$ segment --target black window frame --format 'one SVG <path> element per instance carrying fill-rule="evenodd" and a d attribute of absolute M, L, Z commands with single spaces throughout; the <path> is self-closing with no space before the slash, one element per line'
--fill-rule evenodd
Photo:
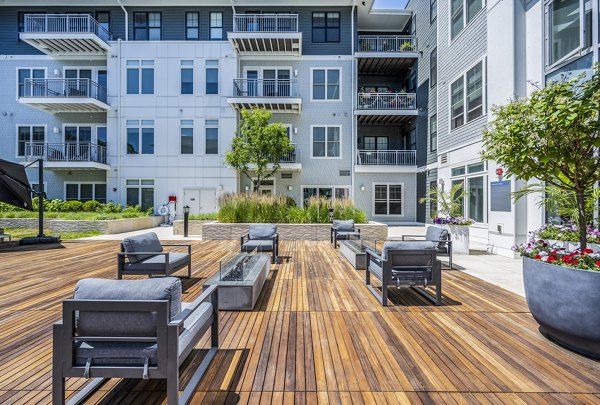
<path fill-rule="evenodd" d="M 437 47 L 431 51 L 430 56 L 430 73 L 429 71 L 430 79 L 430 88 L 434 88 L 437 84 L 438 78 L 438 73 L 437 68 L 438 64 L 437 55 Z M 435 64 L 431 63 L 435 60 Z"/>
<path fill-rule="evenodd" d="M 312 11 L 311 27 L 312 43 L 341 43 L 341 12 L 337 11 Z M 315 14 L 324 14 L 324 26 L 315 26 Z M 315 30 L 324 30 L 324 41 L 319 41 L 315 40 Z M 337 14 L 337 26 L 330 26 L 329 18 L 329 14 L 333 13 Z M 329 40 L 329 36 L 328 34 L 330 30 L 337 30 L 337 40 Z"/>
<path fill-rule="evenodd" d="M 221 11 L 210 11 L 209 14 L 209 33 L 208 31 L 209 36 L 209 40 L 214 41 L 221 41 L 223 40 L 224 28 L 224 13 Z M 212 26 L 212 15 L 214 14 L 220 14 L 221 16 L 221 26 Z M 212 35 L 212 30 L 214 29 L 219 29 L 221 30 L 221 34 L 220 38 L 213 38 Z"/>
<path fill-rule="evenodd" d="M 200 40 L 200 12 L 196 11 L 189 11 L 185 13 L 185 39 L 188 40 L 196 40 L 196 41 Z M 196 14 L 197 16 L 196 20 L 197 22 L 197 26 L 188 26 L 188 15 L 190 15 L 191 14 Z M 190 38 L 188 35 L 188 31 L 191 29 L 195 29 L 197 33 L 197 34 L 196 38 Z"/>
<path fill-rule="evenodd" d="M 437 6 L 437 0 L 430 0 L 430 25 L 434 23 L 437 19 L 437 11 L 438 13 Z M 434 11 L 435 9 L 435 13 Z"/>
<path fill-rule="evenodd" d="M 139 11 L 141 12 L 133 12 L 133 41 L 154 41 L 149 38 L 150 36 L 150 28 L 159 28 L 160 36 L 158 40 L 162 40 L 163 36 L 162 35 L 162 12 L 158 11 L 143 11 L 145 12 Z M 149 15 L 154 13 L 159 14 L 159 27 L 149 27 Z M 145 27 L 140 27 L 136 26 L 136 15 L 140 14 L 145 14 Z M 146 39 L 137 39 L 137 29 L 144 29 L 146 33 Z"/>

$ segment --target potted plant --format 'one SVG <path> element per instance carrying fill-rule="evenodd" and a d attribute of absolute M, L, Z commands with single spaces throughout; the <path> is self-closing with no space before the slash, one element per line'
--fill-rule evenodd
<path fill-rule="evenodd" d="M 594 185 L 600 181 L 600 116 L 600 71 L 597 66 L 589 81 L 583 77 L 565 78 L 533 92 L 528 98 L 513 100 L 502 106 L 492 108 L 495 117 L 483 135 L 484 158 L 494 160 L 507 169 L 507 174 L 525 181 L 541 181 L 534 187 L 529 187 L 515 197 L 526 195 L 542 186 L 552 186 L 563 191 L 575 201 L 577 214 L 577 245 L 571 250 L 567 247 L 554 245 L 535 237 L 516 249 L 522 254 L 525 292 L 528 305 L 532 315 L 540 325 L 540 331 L 552 340 L 581 353 L 600 359 L 600 262 L 588 245 L 588 216 L 586 212 L 586 197 L 593 193 Z"/>
<path fill-rule="evenodd" d="M 449 191 L 445 192 L 441 187 L 436 187 L 431 189 L 426 196 L 420 199 L 420 203 L 426 203 L 433 202 L 437 204 L 438 210 L 431 213 L 433 223 L 447 229 L 451 236 L 453 252 L 459 254 L 469 254 L 470 232 L 468 227 L 475 222 L 471 219 L 463 216 L 463 202 L 464 198 L 467 194 L 462 183 L 452 185 Z"/>

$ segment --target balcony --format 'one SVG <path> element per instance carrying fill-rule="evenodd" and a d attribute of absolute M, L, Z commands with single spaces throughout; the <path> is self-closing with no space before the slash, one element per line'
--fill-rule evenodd
<path fill-rule="evenodd" d="M 112 40 L 112 35 L 103 26 L 90 16 L 85 14 L 25 14 L 24 19 L 24 31 L 20 33 L 20 39 L 48 55 L 59 58 L 85 57 L 90 58 L 105 58 L 110 50 L 108 41 Z"/>
<path fill-rule="evenodd" d="M 19 102 L 49 113 L 96 112 L 104 112 L 108 111 L 110 107 L 107 103 L 107 92 L 104 87 L 88 79 L 25 79 L 25 82 L 19 85 Z"/>
<path fill-rule="evenodd" d="M 288 79 L 241 79 L 233 79 L 233 97 L 228 97 L 228 103 L 235 109 L 239 111 L 243 109 L 260 108 L 264 108 L 275 113 L 293 113 L 300 114 L 302 105 L 302 100 L 297 91 L 297 84 L 296 80 Z"/>
<path fill-rule="evenodd" d="M 280 169 L 286 171 L 300 171 L 302 168 L 299 157 L 299 152 L 296 144 L 292 144 L 293 150 L 287 152 L 285 156 L 279 160 Z M 267 165 L 272 169 L 272 164 Z M 275 160 L 271 158 L 270 161 L 272 162 Z"/>
<path fill-rule="evenodd" d="M 410 36 L 384 35 L 359 35 L 355 56 L 358 62 L 358 70 L 359 74 L 385 74 L 398 73 L 403 71 L 410 67 L 419 56 L 417 49 L 416 37 Z"/>
<path fill-rule="evenodd" d="M 74 170 L 78 169 L 93 170 L 110 170 L 110 166 L 107 163 L 106 147 L 91 143 L 25 143 L 25 150 L 26 158 L 31 161 L 35 159 L 43 158 L 45 162 L 45 167 L 49 169 L 53 169 L 57 170 L 64 169 Z"/>
<path fill-rule="evenodd" d="M 235 14 L 233 18 L 233 32 L 228 32 L 228 38 L 235 50 L 240 55 L 300 56 L 302 49 L 302 34 L 298 29 L 298 14 Z"/>
<path fill-rule="evenodd" d="M 418 114 L 416 102 L 416 93 L 380 93 L 362 92 L 357 94 L 357 103 L 355 113 L 358 117 L 359 124 L 395 124 L 400 123 Z"/>
<path fill-rule="evenodd" d="M 357 150 L 357 159 L 355 169 L 356 172 L 382 172 L 387 173 L 410 172 L 416 172 L 416 150 Z"/>

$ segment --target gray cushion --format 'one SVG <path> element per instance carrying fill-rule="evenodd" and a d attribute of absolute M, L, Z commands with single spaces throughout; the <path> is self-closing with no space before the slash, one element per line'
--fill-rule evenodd
<path fill-rule="evenodd" d="M 339 232 L 340 231 L 336 232 L 336 239 L 341 240 L 346 240 L 361 235 L 357 232 L 349 231 L 345 231 Z"/>
<path fill-rule="evenodd" d="M 255 250 L 264 252 L 267 251 L 272 251 L 273 249 L 273 241 L 271 240 L 250 240 L 243 244 L 242 246 L 242 250 L 247 252 Z"/>
<path fill-rule="evenodd" d="M 426 231 L 426 234 L 425 239 L 428 241 L 437 241 L 444 240 L 448 239 L 448 231 L 447 229 L 435 226 L 429 226 Z M 440 248 L 446 245 L 444 242 L 437 244 Z"/>
<path fill-rule="evenodd" d="M 355 229 L 355 224 L 354 220 L 334 220 L 332 226 L 332 228 L 340 232 L 353 232 Z"/>
<path fill-rule="evenodd" d="M 273 224 L 253 224 L 249 226 L 249 239 L 268 239 L 273 238 L 277 232 L 277 226 Z"/>
<path fill-rule="evenodd" d="M 437 249 L 437 245 L 435 242 L 425 241 L 388 241 L 384 243 L 381 256 L 383 260 L 388 260 L 388 251 L 393 250 L 403 250 L 407 251 L 416 250 L 427 250 L 431 249 L 433 250 Z"/>
<path fill-rule="evenodd" d="M 140 271 L 155 272 L 161 274 L 164 272 L 165 266 L 166 255 L 156 255 L 135 263 L 126 263 L 124 267 L 125 272 L 130 271 Z M 169 274 L 182 267 L 187 265 L 190 260 L 190 255 L 186 253 L 176 252 L 169 252 L 169 264 L 167 270 L 168 274 Z"/>
<path fill-rule="evenodd" d="M 193 315 L 189 316 L 184 322 L 184 327 L 179 336 L 179 355 L 183 352 L 189 344 L 193 343 L 193 341 L 197 334 L 211 316 L 213 309 L 213 305 L 209 302 L 204 302 L 194 311 Z M 188 303 L 183 303 L 183 308 L 182 312 L 185 313 L 189 310 L 186 307 L 190 304 Z"/>
<path fill-rule="evenodd" d="M 75 346 L 75 362 L 77 366 L 85 366 L 87 359 L 92 358 L 92 365 L 106 365 L 121 366 L 136 365 L 140 366 L 144 365 L 145 359 L 148 358 L 150 366 L 157 366 L 157 344 L 150 342 L 78 342 Z"/>
<path fill-rule="evenodd" d="M 176 277 L 152 278 L 150 279 L 134 280 L 84 279 L 77 282 L 73 299 L 104 300 L 122 301 L 129 300 L 169 300 L 170 310 L 170 320 L 181 312 L 181 300 L 182 290 L 181 281 Z M 79 336 L 156 336 L 156 314 L 147 312 L 86 312 L 80 311 L 76 318 L 76 329 Z"/>
<path fill-rule="evenodd" d="M 151 255 L 140 255 L 130 254 L 128 253 L 143 252 L 155 252 L 159 253 L 163 251 L 159 238 L 154 232 L 151 232 L 126 238 L 122 242 L 123 250 L 128 254 L 127 256 L 130 262 L 135 263 L 145 259 L 146 258 L 151 257 Z"/>

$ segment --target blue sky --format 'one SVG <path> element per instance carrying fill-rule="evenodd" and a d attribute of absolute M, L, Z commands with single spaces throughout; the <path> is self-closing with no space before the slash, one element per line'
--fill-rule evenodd
<path fill-rule="evenodd" d="M 400 9 L 405 7 L 408 0 L 375 0 L 375 3 L 374 8 L 382 8 L 387 9 L 400 8 Z"/>

